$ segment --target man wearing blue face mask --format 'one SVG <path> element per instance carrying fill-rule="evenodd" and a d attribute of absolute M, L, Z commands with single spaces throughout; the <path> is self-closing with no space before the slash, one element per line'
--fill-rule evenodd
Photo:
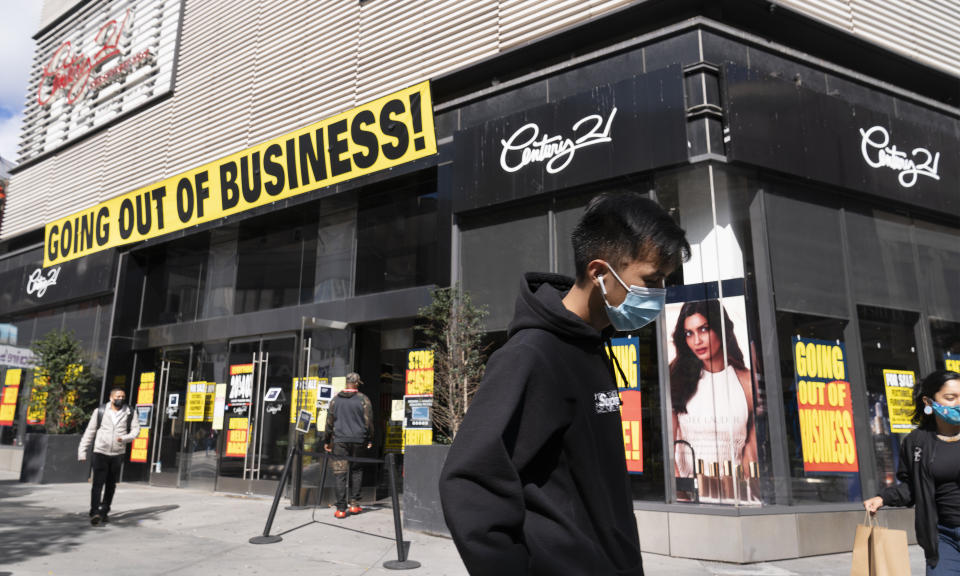
<path fill-rule="evenodd" d="M 626 464 L 615 372 L 620 369 L 604 352 L 614 331 L 634 331 L 653 321 L 664 306 L 664 280 L 690 253 L 684 232 L 658 204 L 635 193 L 600 195 L 591 201 L 572 235 L 577 280 L 554 274 L 526 274 L 506 344 L 491 357 L 482 383 L 450 451 L 439 482 L 444 516 L 470 575 L 643 575 L 643 568 Z"/>

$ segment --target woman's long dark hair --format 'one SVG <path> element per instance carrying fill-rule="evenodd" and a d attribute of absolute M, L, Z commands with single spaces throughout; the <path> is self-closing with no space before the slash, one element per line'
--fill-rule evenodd
<path fill-rule="evenodd" d="M 926 415 L 924 412 L 925 405 L 922 399 L 926 397 L 933 399 L 947 381 L 956 379 L 960 381 L 960 373 L 944 370 L 938 370 L 929 374 L 921 381 L 919 385 L 914 387 L 913 398 L 915 407 L 912 421 L 920 428 L 926 430 L 936 431 L 935 414 Z"/>
<path fill-rule="evenodd" d="M 670 366 L 670 375 L 671 397 L 673 409 L 676 413 L 686 413 L 686 404 L 696 392 L 703 365 L 686 343 L 685 328 L 685 320 L 692 315 L 699 314 L 705 318 L 711 331 L 718 335 L 717 328 L 721 323 L 721 305 L 717 299 L 685 303 L 681 309 L 672 338 L 677 354 Z M 734 324 L 724 310 L 723 321 L 727 353 L 727 363 L 740 370 L 746 369 L 741 351 L 734 332 Z"/>

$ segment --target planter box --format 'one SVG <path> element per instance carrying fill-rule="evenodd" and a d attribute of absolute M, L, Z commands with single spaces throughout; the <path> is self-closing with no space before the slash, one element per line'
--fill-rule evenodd
<path fill-rule="evenodd" d="M 436 534 L 449 536 L 449 531 L 444 521 L 439 494 L 439 478 L 449 450 L 449 445 L 431 445 L 417 446 L 405 447 L 403 474 L 403 507 L 405 528 Z"/>
<path fill-rule="evenodd" d="M 47 484 L 52 483 L 86 482 L 89 477 L 90 470 L 89 455 L 87 461 L 78 463 L 77 452 L 81 436 L 77 434 L 65 435 L 27 434 L 23 452 L 23 459 L 20 471 L 20 482 Z"/>

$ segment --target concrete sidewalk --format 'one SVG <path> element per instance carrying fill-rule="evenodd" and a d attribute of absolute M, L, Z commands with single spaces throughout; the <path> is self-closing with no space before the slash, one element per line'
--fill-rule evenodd
<path fill-rule="evenodd" d="M 451 540 L 410 531 L 403 535 L 412 543 L 409 558 L 421 562 L 421 568 L 401 573 L 382 568 L 383 562 L 397 557 L 391 508 L 376 505 L 363 514 L 340 521 L 333 518 L 332 509 L 289 511 L 281 504 L 271 533 L 282 535 L 283 542 L 267 545 L 251 545 L 248 539 L 261 533 L 272 502 L 267 498 L 122 484 L 118 487 L 110 525 L 92 528 L 88 521 L 89 484 L 34 485 L 18 483 L 16 475 L 0 471 L 0 576 L 70 576 L 86 574 L 129 576 L 167 575 L 240 576 L 249 574 L 330 576 L 379 575 L 406 573 L 416 576 L 466 576 L 466 571 Z M 691 576 L 708 574 L 734 576 L 849 575 L 850 553 L 742 566 L 643 554 L 647 575 Z M 910 551 L 914 576 L 923 576 L 922 552 L 914 545 Z"/>

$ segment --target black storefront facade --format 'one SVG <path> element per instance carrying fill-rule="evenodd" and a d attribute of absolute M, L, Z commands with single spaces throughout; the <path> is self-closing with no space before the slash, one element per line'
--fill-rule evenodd
<path fill-rule="evenodd" d="M 172 394 L 184 399 L 190 382 L 226 382 L 233 366 L 250 365 L 261 388 L 280 387 L 289 401 L 293 376 L 338 377 L 354 369 L 362 374 L 376 413 L 380 452 L 392 401 L 402 398 L 407 352 L 422 345 L 414 329 L 418 309 L 429 302 L 431 288 L 459 283 L 489 310 L 487 327 L 492 344 L 502 343 L 522 272 L 533 270 L 574 274 L 569 234 L 590 198 L 600 192 L 637 191 L 662 203 L 688 232 L 693 257 L 668 280 L 668 310 L 656 323 L 619 341 L 633 357 L 635 380 L 624 385 L 634 402 L 624 436 L 643 549 L 678 556 L 745 562 L 849 550 L 853 527 L 862 517 L 860 501 L 893 481 L 903 414 L 897 412 L 897 386 L 955 361 L 960 350 L 960 123 L 956 109 L 934 98 L 859 75 L 860 70 L 812 57 L 700 16 L 604 40 L 600 21 L 583 28 L 592 40 L 561 60 L 548 53 L 577 36 L 562 34 L 432 81 L 438 154 L 110 253 L 112 278 L 93 297 L 110 303 L 109 353 L 103 371 L 104 387 L 124 381 L 134 396 L 145 372 L 155 377 L 159 414 Z M 289 405 L 266 417 L 247 460 L 225 456 L 227 441 L 212 423 L 159 418 L 146 462 L 126 465 L 125 480 L 233 491 L 271 492 L 291 439 Z M 679 409 L 671 391 L 671 369 L 687 326 L 680 319 L 689 303 L 714 302 L 730 331 L 721 344 L 724 358 L 736 357 L 749 377 L 706 411 L 715 436 L 689 429 L 693 408 Z M 910 527 L 911 511 L 890 513 L 891 525 Z M 21 321 L 33 308 L 3 312 L 0 322 Z M 741 424 L 749 431 L 743 445 L 727 446 Z M 750 407 L 745 425 L 730 414 L 743 414 L 741 401 Z"/>
<path fill-rule="evenodd" d="M 487 328 L 503 339 L 521 273 L 530 269 L 574 274 L 569 234 L 589 199 L 598 192 L 638 191 L 662 203 L 688 232 L 693 258 L 668 280 L 667 310 L 656 324 L 633 335 L 640 406 L 629 418 L 623 411 L 627 457 L 644 460 L 631 468 L 634 498 L 644 549 L 665 554 L 743 562 L 849 550 L 854 525 L 862 518 L 861 501 L 894 482 L 900 438 L 909 430 L 909 395 L 914 381 L 933 370 L 955 365 L 960 340 L 960 178 L 957 110 L 916 95 L 867 81 L 850 70 L 772 47 L 747 33 L 704 20 L 663 37 L 517 83 L 515 88 L 457 106 L 439 106 L 438 127 L 450 124 L 451 162 L 439 164 L 439 181 L 452 180 L 456 279 L 491 311 Z M 747 444 L 755 441 L 755 457 L 727 449 L 736 401 L 716 396 L 713 403 L 716 449 L 707 445 L 701 458 L 690 453 L 710 442 L 671 396 L 671 375 L 685 306 L 717 300 L 732 326 L 721 346 L 751 373 Z M 912 529 L 912 511 L 889 512 L 890 524 Z"/>

